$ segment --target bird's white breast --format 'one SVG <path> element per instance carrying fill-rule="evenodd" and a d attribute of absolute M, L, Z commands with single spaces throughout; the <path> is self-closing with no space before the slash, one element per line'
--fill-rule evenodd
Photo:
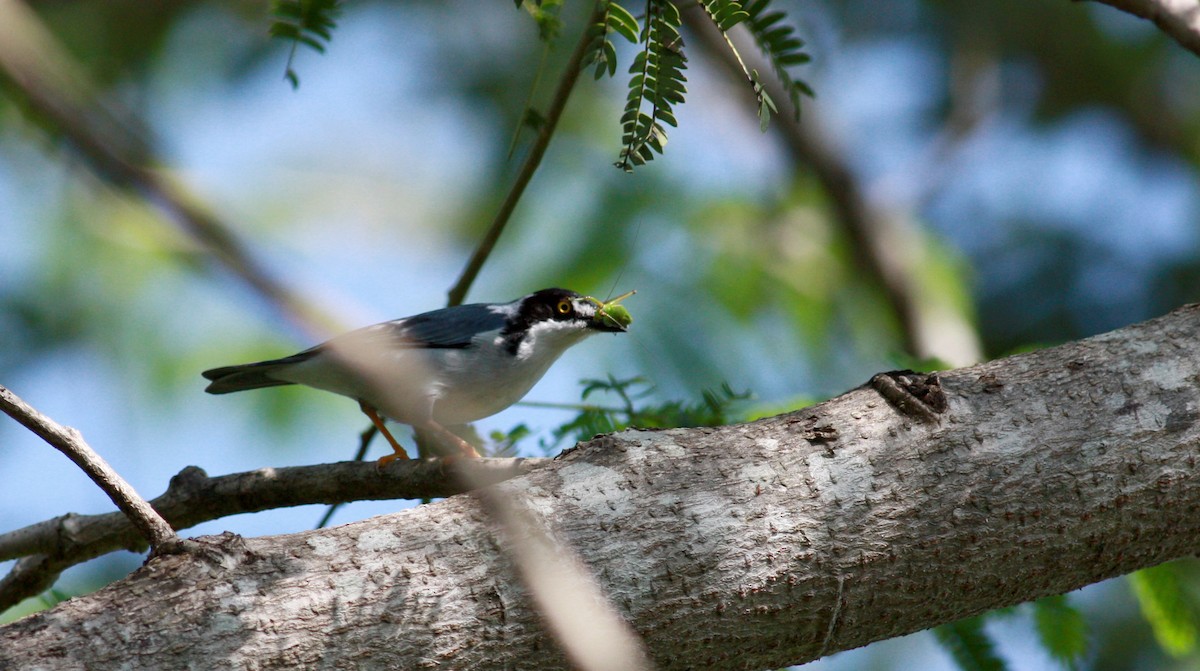
<path fill-rule="evenodd" d="M 513 355 L 498 331 L 481 334 L 476 339 L 476 346 L 462 350 L 440 350 L 445 376 L 434 403 L 433 418 L 444 424 L 465 423 L 495 414 L 520 400 L 541 379 L 552 364 L 571 346 L 586 338 L 592 332 L 560 321 L 535 324 L 524 337 Z"/>
<path fill-rule="evenodd" d="M 545 322 L 532 325 L 513 353 L 499 329 L 477 334 L 469 347 L 461 348 L 393 348 L 370 338 L 353 339 L 344 338 L 328 351 L 289 368 L 277 377 L 365 401 L 391 419 L 412 424 L 430 418 L 445 425 L 468 423 L 499 412 L 522 398 L 566 349 L 587 337 L 592 331 L 567 322 Z"/>

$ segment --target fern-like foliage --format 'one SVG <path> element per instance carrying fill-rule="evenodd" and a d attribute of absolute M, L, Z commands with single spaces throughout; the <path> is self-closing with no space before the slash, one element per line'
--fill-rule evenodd
<path fill-rule="evenodd" d="M 743 8 L 740 0 L 700 0 L 700 4 L 719 30 L 723 33 L 727 32 L 737 24 L 751 17 Z"/>
<path fill-rule="evenodd" d="M 797 37 L 793 27 L 782 22 L 785 17 L 783 12 L 768 12 L 770 0 L 751 0 L 743 7 L 750 20 L 744 22 L 760 49 L 771 64 L 775 73 L 786 89 L 795 114 L 798 118 L 800 111 L 800 95 L 814 96 L 812 89 L 802 81 L 793 77 L 789 68 L 807 63 L 812 59 L 803 50 L 804 42 Z M 774 110 L 774 103 L 769 104 L 770 109 L 765 109 L 762 96 L 760 96 L 759 119 L 769 119 L 769 112 Z M 763 87 L 757 72 L 751 72 L 751 80 L 757 95 Z M 766 120 L 762 124 L 765 129 Z"/>
<path fill-rule="evenodd" d="M 655 153 L 661 154 L 667 141 L 665 126 L 677 126 L 672 105 L 683 103 L 686 79 L 682 72 L 687 66 L 679 33 L 680 17 L 676 4 L 667 0 L 646 0 L 645 26 L 636 40 L 644 45 L 630 68 L 629 94 L 622 118 L 622 148 L 617 166 L 626 172 L 653 159 Z M 778 109 L 757 71 L 748 69 L 727 33 L 738 24 L 745 25 L 784 86 L 798 118 L 800 109 L 800 94 L 812 95 L 811 88 L 793 76 L 790 68 L 810 61 L 793 27 L 780 23 L 784 18 L 783 12 L 768 11 L 770 0 L 696 0 L 710 21 L 720 30 L 741 67 L 756 98 L 761 130 L 765 131 Z M 595 64 L 596 79 L 606 73 L 615 74 L 616 52 L 607 36 L 614 31 L 630 38 L 638 25 L 635 18 L 614 2 L 607 2 L 604 20 L 596 28 L 589 65 Z"/>
<path fill-rule="evenodd" d="M 341 10 L 341 0 L 275 0 L 272 10 L 273 21 L 269 33 L 273 37 L 290 41 L 292 46 L 286 66 L 285 77 L 295 89 L 299 87 L 299 77 L 292 67 L 298 46 L 303 43 L 319 53 L 325 52 L 325 45 L 332 40 L 332 31 L 336 26 L 336 20 Z"/>
<path fill-rule="evenodd" d="M 728 35 L 728 31 L 738 24 L 751 19 L 749 13 L 744 10 L 739 0 L 700 0 L 700 4 L 704 9 L 710 19 L 725 38 L 726 43 L 734 56 L 751 86 L 756 98 L 761 131 L 766 132 L 772 114 L 777 113 L 777 106 L 765 89 L 757 70 L 748 70 L 738 50 Z"/>
<path fill-rule="evenodd" d="M 622 139 L 623 146 L 616 166 L 627 172 L 653 159 L 654 152 L 661 154 L 667 141 L 667 135 L 663 125 L 677 126 L 672 106 L 684 102 L 686 76 L 682 75 L 686 65 L 679 28 L 681 22 L 678 8 L 669 0 L 647 0 L 645 26 L 639 38 L 643 45 L 630 68 L 629 94 L 621 120 L 623 132 Z"/>
<path fill-rule="evenodd" d="M 1003 661 L 995 652 L 993 642 L 984 630 L 984 618 L 980 616 L 965 619 L 939 626 L 933 629 L 936 639 L 951 656 L 962 671 L 1003 671 L 1007 668 Z"/>
<path fill-rule="evenodd" d="M 589 54 L 584 60 L 584 68 L 595 65 L 594 76 L 596 80 L 605 75 L 614 76 L 617 68 L 617 57 L 615 47 L 609 37 L 613 32 L 636 44 L 639 40 L 640 28 L 636 18 L 614 0 L 604 0 L 602 17 L 593 27 L 594 37 L 589 47 Z"/>

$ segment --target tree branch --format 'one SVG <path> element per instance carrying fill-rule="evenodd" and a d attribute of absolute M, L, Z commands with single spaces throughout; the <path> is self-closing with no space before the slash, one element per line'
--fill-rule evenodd
<path fill-rule="evenodd" d="M 173 477 L 166 492 L 149 502 L 175 530 L 232 515 L 300 505 L 373 500 L 440 498 L 466 491 L 470 486 L 486 486 L 526 473 L 550 460 L 546 459 L 483 459 L 454 461 L 430 460 L 397 462 L 381 470 L 373 463 L 353 462 L 259 470 L 210 478 L 203 470 L 192 465 Z M 0 561 L 26 557 L 0 584 L 0 612 L 48 588 L 61 571 L 89 559 L 118 550 L 142 551 L 146 544 L 123 514 L 112 513 L 92 515 L 69 514 L 0 535 Z"/>
<path fill-rule="evenodd" d="M 179 539 L 173 529 L 108 463 L 85 442 L 78 430 L 58 424 L 32 407 L 7 388 L 0 386 L 0 409 L 68 457 L 74 463 L 105 492 L 141 536 L 157 551 L 164 551 Z"/>
<path fill-rule="evenodd" d="M 520 478 L 495 487 L 534 515 L 536 524 L 574 550 L 623 617 L 641 634 L 658 669 L 780 667 L 1087 584 L 1200 551 L 1200 358 L 1200 306 L 1188 306 L 1165 317 L 1079 342 L 931 376 L 894 375 L 887 399 L 869 385 L 805 410 L 734 427 L 627 432 L 599 438 Z M 214 537 L 199 540 L 210 552 L 155 558 L 126 579 L 0 629 L 0 666 L 181 668 L 213 659 L 231 667 L 387 665 L 396 668 L 548 669 L 565 667 L 505 549 L 523 541 L 497 532 L 476 493 L 336 528 L 253 539 Z M 905 391 L 934 413 L 914 412 Z"/>
<path fill-rule="evenodd" d="M 448 296 L 448 307 L 461 304 L 508 222 L 516 206 L 540 164 L 578 78 L 585 57 L 594 36 L 595 25 L 604 18 L 602 3 L 596 2 L 594 11 L 588 19 L 582 34 L 563 71 L 553 97 L 544 115 L 544 119 L 516 178 L 484 236 L 475 250 L 455 285 L 450 290 Z"/>
<path fill-rule="evenodd" d="M 1092 0 L 1153 22 L 1157 27 L 1185 48 L 1200 56 L 1200 5 L 1194 0 Z"/>

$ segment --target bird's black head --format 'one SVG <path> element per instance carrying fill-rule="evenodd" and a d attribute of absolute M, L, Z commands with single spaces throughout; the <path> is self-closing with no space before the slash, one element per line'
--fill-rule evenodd
<path fill-rule="evenodd" d="M 611 320 L 597 319 L 597 305 L 593 300 L 573 291 L 559 288 L 548 288 L 530 294 L 516 301 L 515 312 L 509 319 L 501 334 L 509 343 L 509 347 L 514 350 L 530 331 L 535 328 L 540 331 L 561 333 L 564 337 L 573 332 L 579 336 L 597 332 L 621 332 L 625 329 Z"/>
<path fill-rule="evenodd" d="M 513 320 L 519 328 L 528 328 L 534 324 L 542 322 L 577 322 L 580 326 L 600 331 L 617 332 L 626 330 L 616 326 L 609 321 L 596 318 L 596 302 L 576 292 L 559 288 L 549 288 L 532 293 L 520 299 L 516 318 Z"/>

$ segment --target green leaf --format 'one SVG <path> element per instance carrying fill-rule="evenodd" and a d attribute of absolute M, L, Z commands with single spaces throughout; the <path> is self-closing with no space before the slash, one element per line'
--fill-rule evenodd
<path fill-rule="evenodd" d="M 1165 652 L 1178 659 L 1196 650 L 1197 630 L 1196 618 L 1183 593 L 1177 566 L 1171 562 L 1133 573 L 1129 577 L 1132 589 L 1139 603 L 1143 616 L 1151 626 L 1156 639 Z"/>
<path fill-rule="evenodd" d="M 736 0 L 704 0 L 701 4 L 712 21 L 722 32 L 726 32 L 739 23 L 749 20 L 750 16 L 742 7 L 741 3 Z"/>
<path fill-rule="evenodd" d="M 1081 613 L 1069 604 L 1066 595 L 1056 595 L 1037 600 L 1033 605 L 1033 621 L 1041 643 L 1049 655 L 1069 669 L 1076 669 L 1087 649 L 1087 625 Z"/>
<path fill-rule="evenodd" d="M 609 2 L 607 8 L 606 26 L 613 32 L 618 33 L 632 43 L 638 43 L 641 29 L 635 17 L 616 2 Z"/>
<path fill-rule="evenodd" d="M 653 159 L 655 152 L 661 153 L 666 143 L 666 134 L 660 122 L 676 127 L 677 121 L 672 110 L 673 105 L 684 102 L 686 91 L 686 78 L 681 71 L 686 68 L 679 31 L 680 19 L 678 10 L 670 0 L 647 0 L 645 26 L 640 35 L 643 46 L 631 65 L 626 106 L 621 119 L 623 125 L 622 148 L 616 166 L 627 172 Z"/>
<path fill-rule="evenodd" d="M 938 641 L 963 671 L 1005 671 L 1006 665 L 996 654 L 992 641 L 983 628 L 984 616 L 977 616 L 942 625 L 933 629 L 933 633 Z"/>
<path fill-rule="evenodd" d="M 297 47 L 302 44 L 307 46 L 319 53 L 324 53 L 326 46 L 332 39 L 332 31 L 336 26 L 336 18 L 341 12 L 341 0 L 275 0 L 271 10 L 273 22 L 268 31 L 271 37 L 291 42 L 292 46 L 285 68 L 285 78 L 295 90 L 299 85 L 299 78 L 293 66 Z"/>
<path fill-rule="evenodd" d="M 770 0 L 754 0 L 743 6 L 750 19 L 744 22 L 763 54 L 771 64 L 773 70 L 786 89 L 796 117 L 800 114 L 800 95 L 813 96 L 812 89 L 804 82 L 794 78 L 789 68 L 808 63 L 812 59 L 802 51 L 805 42 L 794 36 L 794 27 L 781 23 L 786 17 L 783 12 L 768 11 Z M 763 102 L 760 97 L 760 127 L 763 118 L 762 109 Z M 751 78 L 755 83 L 759 83 L 756 78 Z"/>
<path fill-rule="evenodd" d="M 538 28 L 539 40 L 546 43 L 554 42 L 561 30 L 562 22 L 558 14 L 564 0 L 530 0 L 516 4 L 519 9 L 523 9 L 534 21 Z"/>
<path fill-rule="evenodd" d="M 596 36 L 589 46 L 589 52 L 584 59 L 584 68 L 595 64 L 594 78 L 598 80 L 605 75 L 614 76 L 617 68 L 617 56 L 615 47 L 608 36 L 615 33 L 634 43 L 638 42 L 640 29 L 636 19 L 615 1 L 604 2 L 604 13 L 592 27 Z M 631 70 L 642 68 L 635 63 Z"/>

